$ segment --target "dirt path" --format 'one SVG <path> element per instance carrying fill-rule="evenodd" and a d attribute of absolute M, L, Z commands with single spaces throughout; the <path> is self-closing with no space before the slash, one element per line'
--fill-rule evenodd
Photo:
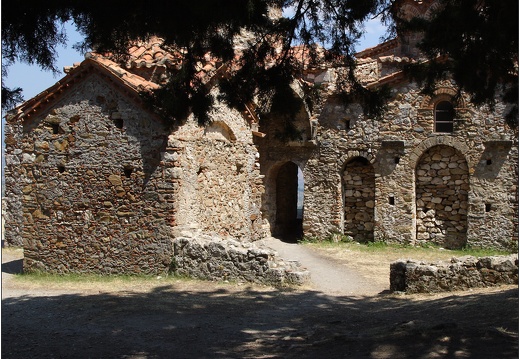
<path fill-rule="evenodd" d="M 19 268 L 22 251 L 4 250 L 2 254 L 2 340 L 2 358 L 310 358 L 410 358 L 518 358 L 518 286 L 510 286 L 459 293 L 400 296 L 386 294 L 364 295 L 345 295 L 366 282 L 362 275 L 348 281 L 341 281 L 343 267 L 337 262 L 330 268 L 335 274 L 326 273 L 331 283 L 319 284 L 315 276 L 312 288 L 296 289 L 292 288 L 280 289 L 248 285 L 179 280 L 174 278 L 118 279 L 95 282 L 82 281 L 32 280 L 11 274 Z M 317 270 L 325 270 L 321 255 L 289 245 L 278 247 Z M 373 283 L 383 283 L 387 281 L 386 277 Z M 379 288 L 367 290 L 379 293 Z"/>
<path fill-rule="evenodd" d="M 284 242 L 276 238 L 271 237 L 263 240 L 266 245 L 277 251 L 280 256 L 286 260 L 294 260 L 299 262 L 303 267 L 308 269 L 311 274 L 311 289 L 321 292 L 328 295 L 375 295 L 389 289 L 389 282 L 376 283 L 372 280 L 366 278 L 359 272 L 349 267 L 346 263 L 333 260 L 329 257 L 326 257 L 308 247 L 294 243 L 290 243 Z"/>

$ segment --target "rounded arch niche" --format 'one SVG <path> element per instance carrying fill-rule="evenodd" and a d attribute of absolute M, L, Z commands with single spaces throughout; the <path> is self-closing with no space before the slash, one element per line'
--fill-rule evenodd
<path fill-rule="evenodd" d="M 342 175 L 344 214 L 344 233 L 356 241 L 361 242 L 366 242 L 373 241 L 374 237 L 375 189 L 375 171 L 373 166 L 368 159 L 359 156 L 351 159 L 346 163 Z"/>
<path fill-rule="evenodd" d="M 464 156 L 460 151 L 453 147 L 441 144 L 428 148 L 419 159 L 415 171 L 416 215 L 416 238 L 418 242 L 431 242 L 452 249 L 461 248 L 467 243 L 467 220 L 469 177 L 468 164 Z"/>

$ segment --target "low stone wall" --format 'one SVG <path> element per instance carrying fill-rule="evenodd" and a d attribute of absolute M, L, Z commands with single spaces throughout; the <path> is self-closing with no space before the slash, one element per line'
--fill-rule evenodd
<path fill-rule="evenodd" d="M 504 284 L 518 284 L 518 254 L 506 256 L 495 256 L 478 258 L 471 256 L 452 258 L 451 262 L 426 263 L 413 260 L 399 260 L 390 264 L 390 290 L 411 293 L 423 293 L 453 291 L 479 287 L 489 287 Z"/>
<path fill-rule="evenodd" d="M 310 273 L 297 262 L 292 261 L 286 262 L 277 257 L 277 253 L 270 248 L 257 246 L 253 243 L 240 242 L 230 239 L 225 239 L 202 235 L 191 237 L 177 237 L 174 241 L 174 257 L 171 270 L 174 274 L 209 280 L 235 280 L 274 285 L 302 285 L 310 279 Z"/>

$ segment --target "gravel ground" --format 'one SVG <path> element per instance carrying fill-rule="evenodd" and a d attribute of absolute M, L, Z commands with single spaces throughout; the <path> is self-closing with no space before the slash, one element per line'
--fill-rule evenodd
<path fill-rule="evenodd" d="M 433 295 L 397 295 L 386 292 L 388 278 L 386 272 L 364 274 L 360 253 L 332 257 L 320 250 L 308 246 L 301 255 L 307 256 L 305 264 L 311 271 L 323 265 L 321 261 L 328 257 L 331 263 L 329 278 L 320 281 L 321 274 L 313 274 L 311 286 L 303 288 L 269 288 L 240 283 L 219 283 L 163 278 L 85 282 L 63 282 L 52 280 L 31 280 L 15 274 L 21 270 L 22 250 L 2 249 L 2 358 L 354 358 L 518 358 L 518 285 Z"/>

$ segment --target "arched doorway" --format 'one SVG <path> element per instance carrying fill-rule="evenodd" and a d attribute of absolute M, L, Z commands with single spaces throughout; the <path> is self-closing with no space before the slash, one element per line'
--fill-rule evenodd
<path fill-rule="evenodd" d="M 455 148 L 445 145 L 436 145 L 425 151 L 418 161 L 415 172 L 416 188 L 416 238 L 418 242 L 430 242 L 450 249 L 461 248 L 467 243 L 467 215 L 468 203 L 469 175 L 467 162 L 463 155 Z"/>
<path fill-rule="evenodd" d="M 373 241 L 374 237 L 374 219 L 375 197 L 375 172 L 373 167 L 369 161 L 363 157 L 356 157 L 347 162 L 343 174 L 344 216 L 344 233 L 356 241 L 361 242 L 366 242 Z"/>
<path fill-rule="evenodd" d="M 299 168 L 294 162 L 287 162 L 279 168 L 276 178 L 276 217 L 274 234 L 288 241 L 295 241 L 302 236 L 302 216 L 303 208 L 302 203 L 303 177 Z"/>

